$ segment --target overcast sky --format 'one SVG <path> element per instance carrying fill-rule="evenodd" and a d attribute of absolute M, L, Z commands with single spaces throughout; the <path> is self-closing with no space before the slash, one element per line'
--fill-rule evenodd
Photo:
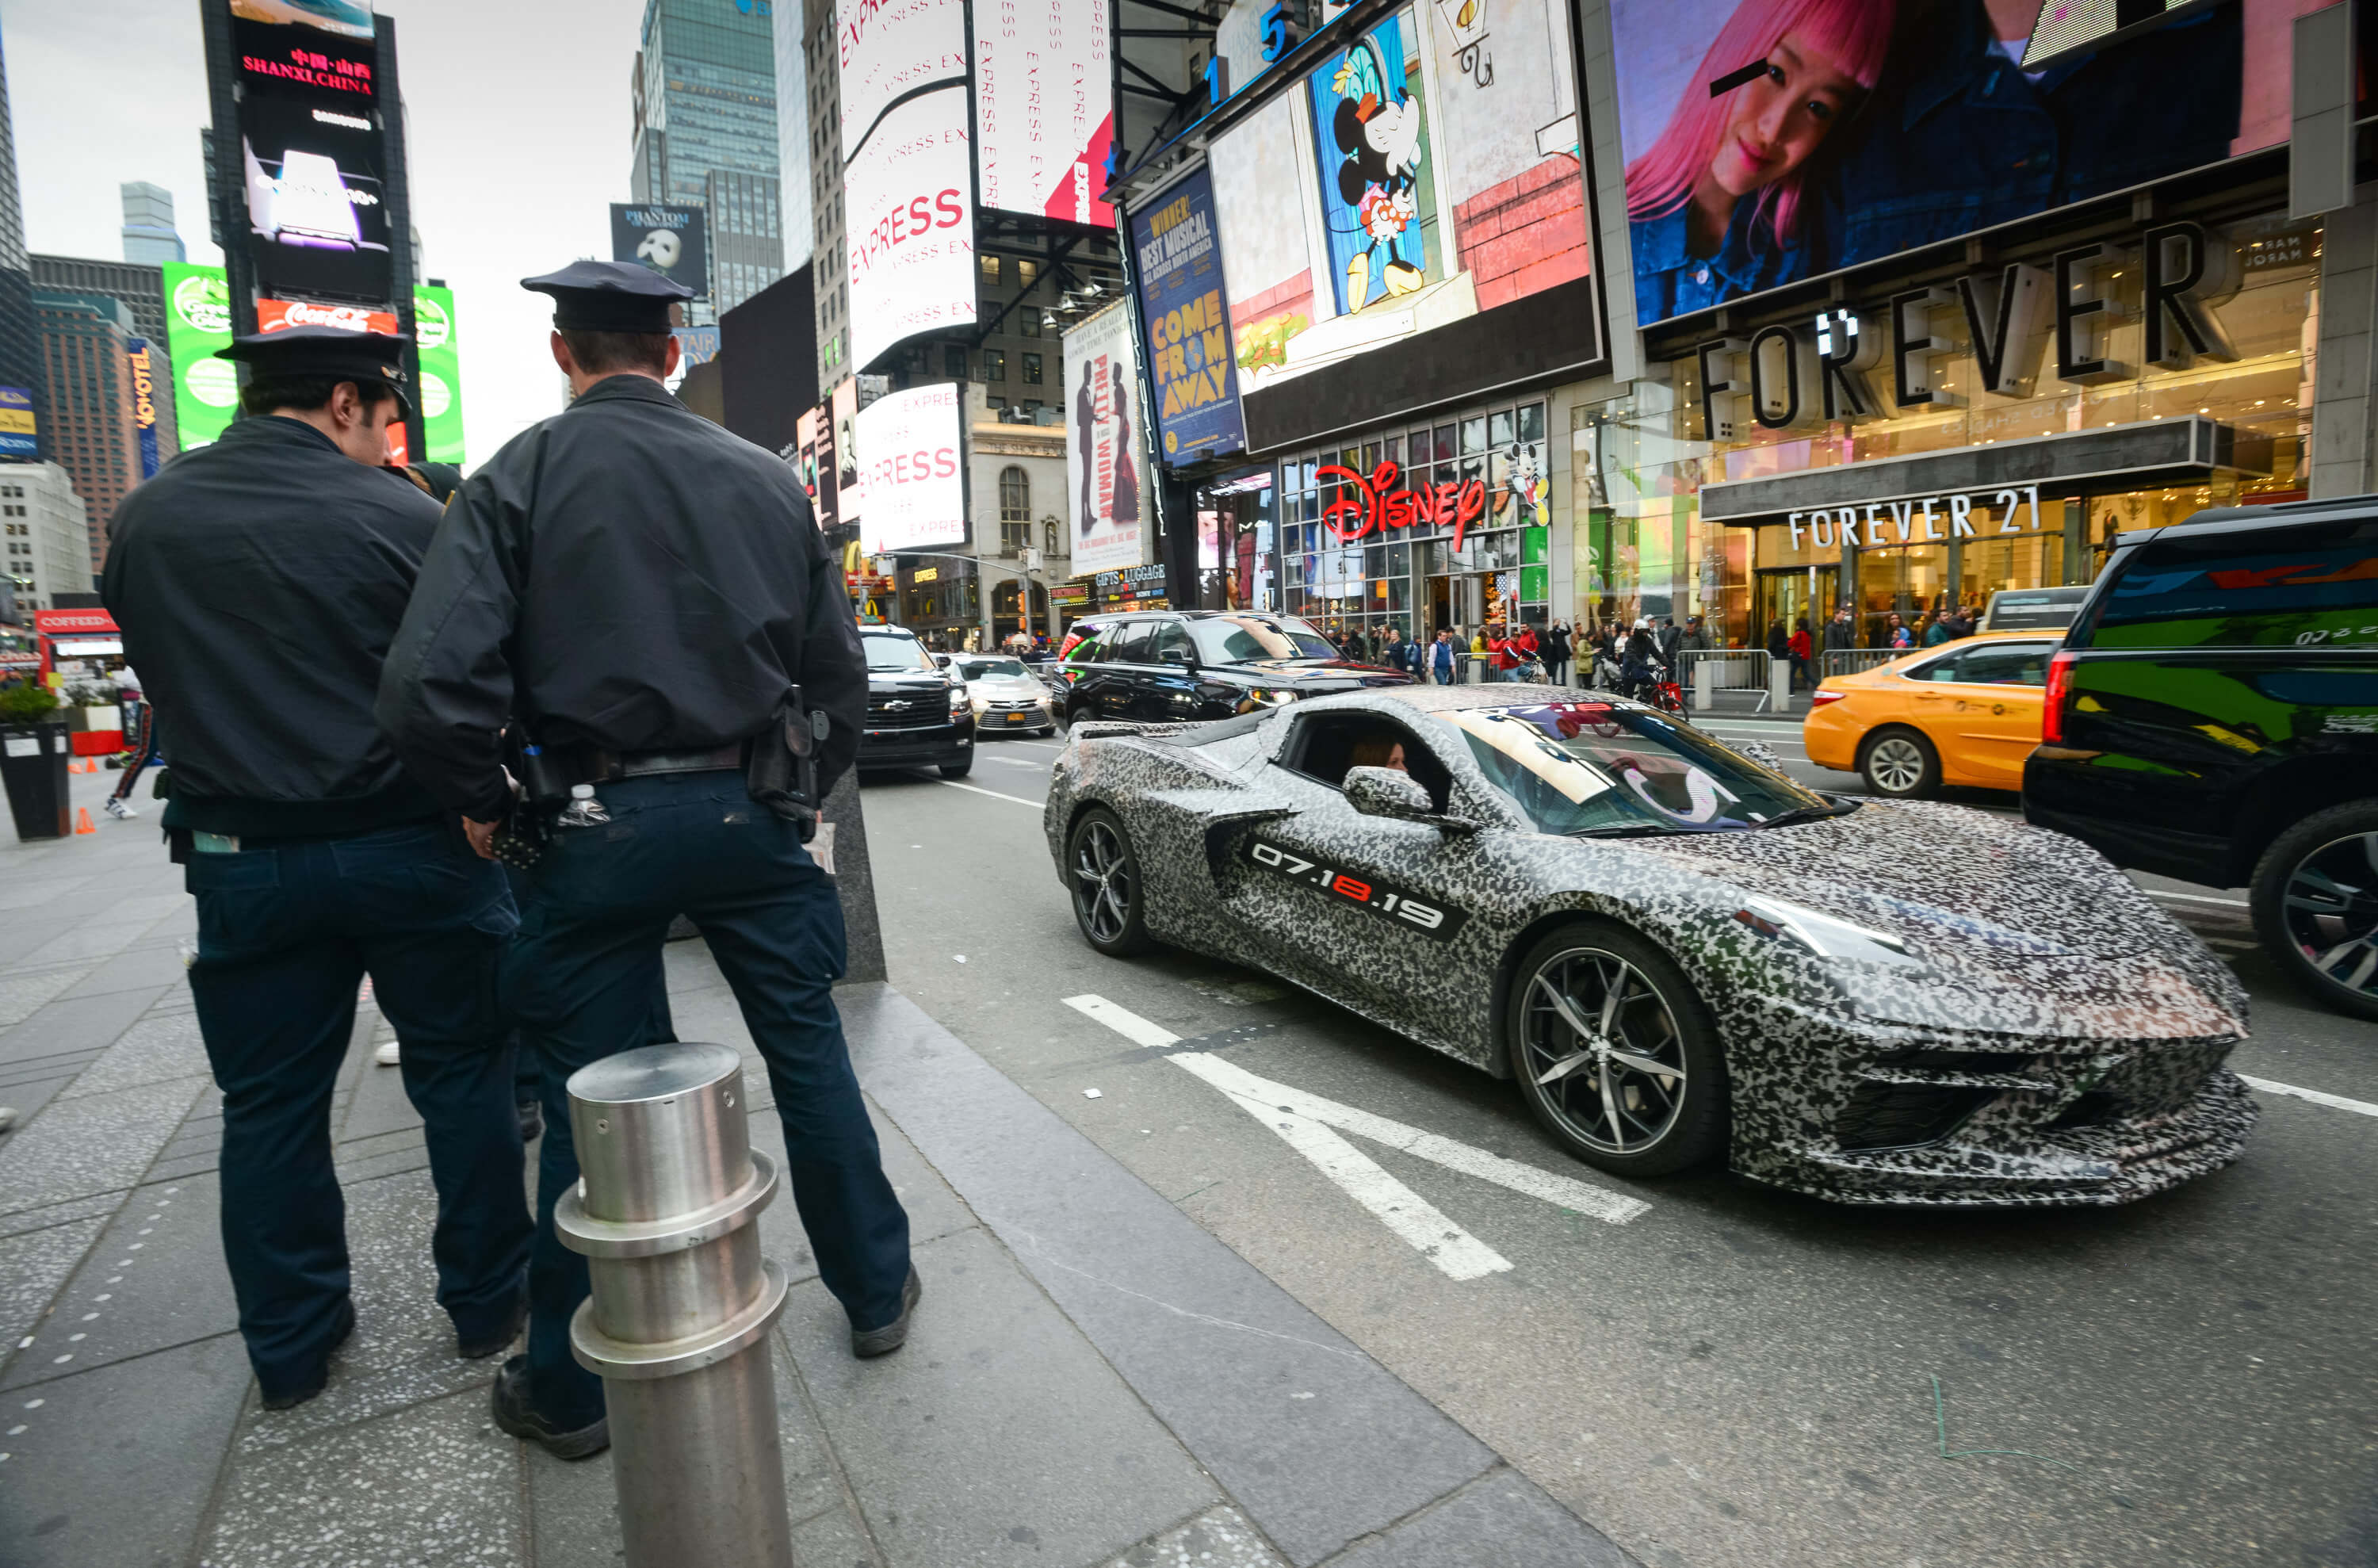
<path fill-rule="evenodd" d="M 562 384 L 545 346 L 551 302 L 518 289 L 518 279 L 608 250 L 607 203 L 628 199 L 631 124 L 630 76 L 644 0 L 574 0 L 534 6 L 517 0 L 378 0 L 377 10 L 398 20 L 402 87 L 408 112 L 414 224 L 422 235 L 424 271 L 456 290 L 468 456 L 474 467 L 522 428 L 560 407 Z M 221 260 L 209 238 L 198 131 L 210 119 L 197 0 L 0 0 L 16 148 L 30 247 L 42 252 L 121 259 L 119 184 L 146 179 L 174 191 L 177 225 L 193 260 Z"/>

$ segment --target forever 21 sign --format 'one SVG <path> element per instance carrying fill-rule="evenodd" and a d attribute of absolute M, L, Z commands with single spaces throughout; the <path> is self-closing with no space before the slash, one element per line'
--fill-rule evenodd
<path fill-rule="evenodd" d="M 1787 513 L 1793 549 L 1800 549 L 1804 535 L 1817 548 L 1851 548 L 1976 537 L 1973 515 L 1995 508 L 2000 519 L 1999 533 L 2024 532 L 2017 518 L 2027 504 L 2030 531 L 2041 529 L 2037 485 L 1986 491 L 1952 493 L 1917 498 Z"/>

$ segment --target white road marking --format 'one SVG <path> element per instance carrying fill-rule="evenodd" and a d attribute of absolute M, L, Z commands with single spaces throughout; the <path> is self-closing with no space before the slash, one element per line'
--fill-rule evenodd
<path fill-rule="evenodd" d="M 1029 806 L 1037 810 L 1045 808 L 1046 801 L 1036 801 L 946 779 L 938 781 L 944 786 Z"/>
<path fill-rule="evenodd" d="M 2296 1098 L 2324 1106 L 2378 1118 L 2378 1104 L 2352 1099 L 2247 1076 L 2240 1074 L 2240 1078 L 2249 1087 L 2264 1092 Z"/>
<path fill-rule="evenodd" d="M 1018 766 L 1039 770 L 1044 770 L 1049 766 L 1048 763 L 1035 764 L 1026 759 L 1002 756 L 987 759 L 1003 765 Z"/>
<path fill-rule="evenodd" d="M 1623 1224 L 1648 1211 L 1648 1204 L 1265 1079 L 1212 1055 L 1191 1053 L 1167 1058 L 1218 1090 L 1279 1135 L 1331 1180 L 1454 1280 L 1464 1280 L 1510 1269 L 1509 1263 L 1333 1131 L 1339 1128 L 1448 1168 L 1607 1223 Z M 1144 1047 L 1162 1048 L 1178 1043 L 1180 1036 L 1101 997 L 1087 995 L 1065 999 L 1068 1005 Z"/>
<path fill-rule="evenodd" d="M 2153 898 L 2226 906 L 2244 909 L 2251 907 L 2250 901 L 2221 897 L 2196 895 L 2143 887 L 2142 890 Z"/>

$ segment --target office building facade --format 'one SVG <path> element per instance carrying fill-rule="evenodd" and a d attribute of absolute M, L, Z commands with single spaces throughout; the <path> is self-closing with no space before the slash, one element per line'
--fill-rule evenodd
<path fill-rule="evenodd" d="M 163 393 L 153 398 L 160 459 L 180 451 L 173 395 L 173 367 L 168 354 L 162 269 L 158 264 L 66 257 L 36 253 L 29 259 L 33 287 L 43 290 L 101 295 L 115 299 L 130 314 L 135 336 L 147 344 L 154 383 Z"/>
<path fill-rule="evenodd" d="M 138 333 L 131 313 L 121 302 L 107 295 L 36 289 L 31 294 L 50 390 L 45 439 L 52 457 L 70 475 L 90 513 L 87 569 L 95 577 L 103 565 L 106 545 L 105 523 L 123 498 L 143 477 L 129 349 Z"/>
<path fill-rule="evenodd" d="M 170 191 L 150 182 L 126 182 L 120 188 L 125 223 L 121 231 L 124 259 L 127 261 L 153 266 L 187 260 L 186 250 L 175 228 L 174 197 Z"/>
<path fill-rule="evenodd" d="M 67 471 L 55 463 L 21 463 L 0 467 L 0 570 L 5 570 L 21 613 L 58 608 L 57 595 L 92 593 L 88 511 Z"/>
<path fill-rule="evenodd" d="M 774 26 L 769 5 L 727 6 L 713 0 L 648 0 L 631 79 L 632 125 L 631 201 L 709 205 L 716 195 L 729 209 L 711 208 L 713 296 L 689 314 L 702 325 L 781 276 L 786 267 L 776 191 L 779 160 Z M 722 248 L 731 250 L 733 259 L 721 268 Z"/>

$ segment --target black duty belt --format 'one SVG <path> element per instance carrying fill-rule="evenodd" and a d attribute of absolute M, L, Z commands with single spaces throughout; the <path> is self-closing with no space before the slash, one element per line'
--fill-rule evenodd
<path fill-rule="evenodd" d="M 623 754 L 603 754 L 604 769 L 598 776 L 598 781 L 610 781 L 645 776 L 736 769 L 742 770 L 746 766 L 743 743 L 739 742 L 716 748 L 696 751 L 656 751 Z"/>

